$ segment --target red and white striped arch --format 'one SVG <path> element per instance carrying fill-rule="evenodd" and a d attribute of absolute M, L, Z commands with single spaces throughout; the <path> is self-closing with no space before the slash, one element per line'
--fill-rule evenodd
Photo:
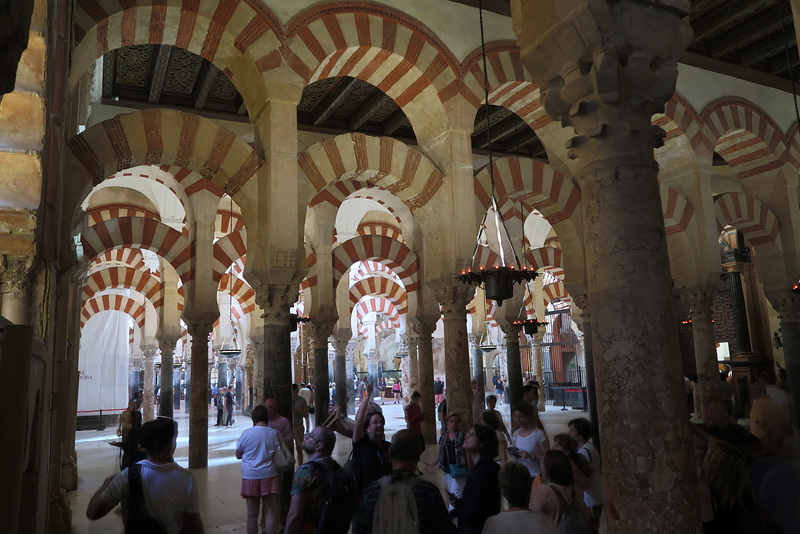
<path fill-rule="evenodd" d="M 339 281 L 348 271 L 351 265 L 357 261 L 374 260 L 384 263 L 394 271 L 400 278 L 408 294 L 419 289 L 419 263 L 416 254 L 401 242 L 382 236 L 371 236 L 358 236 L 344 242 L 333 251 L 334 287 L 338 286 Z"/>
<path fill-rule="evenodd" d="M 381 235 L 404 243 L 402 232 L 396 227 L 389 224 L 372 222 L 362 224 L 358 226 L 357 234 L 362 236 L 373 235 Z"/>
<path fill-rule="evenodd" d="M 540 99 L 540 91 L 521 62 L 519 48 L 515 41 L 497 41 L 486 44 L 486 54 L 488 71 L 489 97 L 490 104 L 500 106 L 513 112 L 534 130 L 541 128 L 552 122 L 545 112 Z M 477 110 L 484 102 L 483 51 L 479 48 L 467 56 L 461 66 L 463 87 L 461 93 Z"/>
<path fill-rule="evenodd" d="M 164 224 L 151 219 L 135 218 L 118 218 L 88 227 L 81 233 L 81 240 L 85 256 L 90 260 L 110 249 L 126 247 L 151 250 L 168 261 L 175 269 L 182 282 L 186 283 L 193 278 L 192 259 L 192 246 L 188 239 L 175 230 Z"/>
<path fill-rule="evenodd" d="M 166 109 L 145 109 L 113 117 L 92 126 L 68 141 L 68 177 L 82 193 L 80 200 L 86 197 L 90 188 L 112 174 L 139 165 L 176 166 L 196 172 L 207 179 L 200 182 L 202 187 L 222 197 L 222 190 L 233 195 L 254 175 L 263 163 L 254 150 L 232 132 L 210 120 L 188 113 Z"/>
<path fill-rule="evenodd" d="M 380 276 L 372 276 L 363 279 L 351 286 L 349 294 L 350 304 L 350 314 L 354 308 L 365 296 L 382 297 L 390 301 L 394 306 L 398 314 L 406 314 L 408 310 L 407 296 L 404 288 L 390 279 Z"/>
<path fill-rule="evenodd" d="M 540 277 L 544 275 L 541 271 L 546 270 L 563 281 L 564 275 L 562 261 L 562 253 L 561 249 L 553 247 L 540 247 L 529 251 L 526 253 L 526 260 L 530 268 L 540 273 Z"/>
<path fill-rule="evenodd" d="M 261 2 L 254 0 L 124 0 L 77 0 L 74 13 L 74 32 L 76 43 L 72 56 L 73 64 L 69 87 L 74 88 L 80 78 L 98 58 L 111 50 L 127 46 L 145 44 L 163 44 L 185 49 L 210 61 L 229 77 L 250 107 L 263 97 L 264 88 L 259 73 L 282 64 L 283 31 L 278 19 Z"/>
<path fill-rule="evenodd" d="M 160 221 L 160 216 L 157 212 L 138 206 L 130 204 L 114 203 L 116 204 L 108 204 L 100 205 L 87 209 L 87 214 L 91 223 L 94 224 L 111 219 L 122 217 L 144 217 Z"/>
<path fill-rule="evenodd" d="M 246 230 L 242 229 L 233 233 L 229 234 L 215 242 L 213 246 L 213 280 L 218 283 L 225 273 L 232 264 L 246 254 L 247 248 L 247 243 Z"/>
<path fill-rule="evenodd" d="M 427 122 L 426 112 L 431 115 L 439 115 L 443 110 L 442 103 L 459 92 L 458 65 L 454 57 L 435 35 L 422 24 L 403 13 L 382 5 L 351 2 L 338 2 L 308 9 L 293 18 L 288 25 L 286 35 L 293 53 L 286 63 L 308 84 L 325 78 L 348 76 L 366 81 L 392 98 L 403 111 L 417 130 L 421 121 Z"/>
<path fill-rule="evenodd" d="M 689 224 L 693 215 L 693 208 L 686 198 L 670 186 L 660 183 L 660 192 L 665 226 L 667 235 L 677 234 L 685 231 Z"/>
<path fill-rule="evenodd" d="M 142 331 L 144 329 L 145 313 L 145 308 L 133 299 L 122 295 L 114 294 L 103 294 L 89 299 L 83 306 L 81 317 L 81 330 L 92 316 L 103 311 L 119 311 L 130 315 Z"/>
<path fill-rule="evenodd" d="M 256 304 L 254 291 L 247 282 L 236 276 L 231 277 L 230 273 L 225 273 L 219 281 L 218 288 L 218 292 L 230 292 L 236 304 L 234 308 L 235 314 L 235 318 L 238 320 L 245 315 L 254 311 Z"/>
<path fill-rule="evenodd" d="M 90 264 L 90 273 L 97 269 L 105 268 L 104 264 L 125 265 L 137 270 L 145 271 L 149 268 L 145 265 L 143 256 L 140 250 L 129 248 L 122 248 L 104 251 L 93 259 Z M 157 271 L 154 275 L 161 276 Z"/>
<path fill-rule="evenodd" d="M 727 224 L 740 231 L 748 240 L 754 246 L 775 242 L 779 236 L 780 228 L 779 222 L 772 211 L 758 199 L 744 193 L 732 192 L 721 195 L 715 200 L 715 209 L 717 225 L 717 229 L 720 233 Z"/>
<path fill-rule="evenodd" d="M 401 283 L 400 277 L 390 268 L 382 263 L 376 261 L 366 260 L 360 262 L 359 266 L 354 276 L 355 281 L 374 275 L 379 272 L 386 273 L 397 283 Z"/>
<path fill-rule="evenodd" d="M 769 116 L 754 104 L 743 99 L 728 97 L 712 102 L 701 114 L 705 134 L 714 148 L 726 161 L 731 168 L 737 172 L 739 178 L 745 178 L 761 174 L 770 170 L 779 168 L 790 154 L 786 154 L 788 147 L 787 139 Z"/>
<path fill-rule="evenodd" d="M 664 114 L 655 114 L 651 123 L 662 128 L 666 131 L 665 145 L 674 139 L 685 136 L 692 149 L 697 151 L 699 147 L 704 147 L 709 157 L 713 152 L 713 146 L 704 133 L 699 115 L 691 104 L 679 93 L 675 92 L 670 100 L 666 103 Z"/>
<path fill-rule="evenodd" d="M 571 299 L 562 281 L 559 281 L 543 287 L 543 294 L 546 305 L 549 305 L 554 299 L 558 299 L 562 302 L 566 304 L 566 306 L 571 306 Z"/>
<path fill-rule="evenodd" d="M 444 176 L 432 161 L 419 152 L 399 141 L 386 137 L 369 136 L 359 133 L 349 133 L 328 138 L 311 146 L 297 156 L 300 174 L 307 179 L 318 193 L 315 197 L 300 200 L 312 207 L 323 202 L 328 202 L 337 207 L 356 190 L 371 186 L 383 189 L 398 197 L 411 211 L 426 204 L 444 182 Z"/>
<path fill-rule="evenodd" d="M 384 315 L 384 319 L 390 321 L 399 328 L 401 318 L 394 305 L 386 298 L 378 296 L 373 298 L 363 299 L 355 306 L 356 318 L 358 323 L 361 324 L 364 317 L 371 313 L 380 313 Z"/>
<path fill-rule="evenodd" d="M 141 271 L 126 267 L 111 266 L 93 272 L 88 276 L 84 289 L 82 298 L 84 302 L 106 289 L 123 288 L 137 291 L 150 301 L 157 310 L 163 303 L 161 280 L 147 271 Z"/>
<path fill-rule="evenodd" d="M 570 179 L 549 165 L 530 159 L 508 157 L 494 160 L 494 173 L 495 189 L 501 213 L 505 203 L 524 201 L 540 212 L 552 225 L 570 218 L 580 201 L 580 192 Z M 488 165 L 475 174 L 474 185 L 476 197 L 483 210 L 488 209 L 491 203 L 491 184 Z"/>
<path fill-rule="evenodd" d="M 242 215 L 234 211 L 219 209 L 215 219 L 214 230 L 215 234 L 228 234 L 239 231 L 244 229 L 244 221 Z"/>

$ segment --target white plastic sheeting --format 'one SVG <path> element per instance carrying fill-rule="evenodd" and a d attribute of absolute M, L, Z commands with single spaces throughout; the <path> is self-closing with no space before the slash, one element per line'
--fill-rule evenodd
<path fill-rule="evenodd" d="M 128 403 L 129 337 L 129 329 L 132 322 L 129 315 L 119 311 L 102 311 L 91 318 L 84 327 L 81 334 L 78 369 L 80 377 L 78 397 L 78 415 L 90 415 L 79 412 L 105 410 L 117 410 L 126 408 Z"/>

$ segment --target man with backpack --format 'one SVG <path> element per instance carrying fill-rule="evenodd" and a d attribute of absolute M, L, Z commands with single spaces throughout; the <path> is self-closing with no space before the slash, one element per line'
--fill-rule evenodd
<path fill-rule="evenodd" d="M 319 426 L 307 433 L 301 445 L 310 460 L 301 466 L 295 474 L 292 482 L 290 506 L 284 534 L 316 533 L 323 534 L 347 534 L 356 500 L 353 481 L 348 479 L 337 462 L 330 457 L 336 441 L 334 432 L 329 427 Z"/>
<path fill-rule="evenodd" d="M 140 434 L 140 442 L 147 451 L 147 458 L 115 475 L 108 477 L 90 500 L 86 513 L 87 519 L 96 520 L 108 514 L 118 503 L 122 503 L 126 534 L 177 534 L 181 532 L 187 534 L 202 534 L 204 529 L 199 510 L 198 488 L 194 475 L 173 461 L 172 456 L 176 447 L 177 425 L 170 419 L 160 417 L 143 425 Z"/>
<path fill-rule="evenodd" d="M 357 515 L 362 518 L 354 523 L 352 533 L 357 534 L 440 534 L 455 534 L 456 530 L 449 518 L 446 506 L 436 485 L 423 479 L 415 474 L 422 451 L 421 443 L 417 434 L 407 429 L 398 431 L 393 437 L 389 451 L 393 472 L 389 475 L 381 478 L 366 487 L 361 502 L 362 513 Z"/>

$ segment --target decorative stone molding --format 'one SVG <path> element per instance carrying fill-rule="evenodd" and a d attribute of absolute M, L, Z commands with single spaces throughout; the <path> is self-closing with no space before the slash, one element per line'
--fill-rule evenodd
<path fill-rule="evenodd" d="M 800 295 L 787 291 L 773 291 L 771 292 L 766 292 L 766 296 L 773 307 L 778 313 L 781 322 L 800 323 Z"/>
<path fill-rule="evenodd" d="M 0 276 L 0 292 L 7 294 L 20 293 L 28 290 L 33 280 L 32 276 L 33 264 L 33 256 L 24 255 L 14 256 L 3 256 L 2 265 L 2 270 Z"/>
<path fill-rule="evenodd" d="M 256 294 L 256 302 L 263 311 L 262 317 L 265 321 L 265 325 L 284 326 L 288 325 L 289 321 L 289 308 L 297 299 L 298 285 L 265 284 L 260 286 L 253 288 Z"/>
<path fill-rule="evenodd" d="M 466 307 L 474 295 L 474 286 L 460 283 L 438 288 L 434 292 L 435 299 L 442 305 L 442 311 L 445 316 L 457 314 L 466 316 L 467 311 Z"/>
<path fill-rule="evenodd" d="M 269 266 L 277 268 L 287 268 L 291 269 L 296 267 L 296 260 L 297 250 L 293 248 L 284 248 L 286 249 L 271 247 L 269 250 Z"/>

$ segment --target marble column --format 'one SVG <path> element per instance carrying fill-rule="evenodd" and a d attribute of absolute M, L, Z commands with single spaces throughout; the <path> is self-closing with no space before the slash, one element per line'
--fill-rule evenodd
<path fill-rule="evenodd" d="M 328 410 L 330 399 L 329 385 L 330 383 L 328 369 L 328 339 L 331 335 L 333 330 L 333 323 L 316 323 L 312 320 L 309 330 L 314 360 L 314 397 L 315 401 L 314 422 L 315 426 L 321 425 L 328 416 Z"/>
<path fill-rule="evenodd" d="M 355 415 L 355 396 L 354 369 L 354 360 L 357 343 L 354 339 L 347 343 L 345 351 L 346 388 L 346 394 L 348 399 L 347 406 L 347 415 Z"/>
<path fill-rule="evenodd" d="M 572 297 L 578 309 L 573 311 L 572 317 L 583 334 L 583 339 L 587 396 L 588 407 L 591 423 L 592 421 L 592 438 L 595 445 L 599 450 L 600 445 L 598 412 L 595 375 L 594 358 L 592 343 L 592 318 L 587 295 L 578 295 Z M 539 347 L 544 334 L 539 340 Z"/>
<path fill-rule="evenodd" d="M 405 352 L 406 356 L 401 359 L 402 385 L 402 397 L 404 406 L 409 403 L 413 392 L 418 389 L 418 367 L 415 356 L 411 351 L 408 345 L 408 336 L 403 334 L 399 350 Z"/>
<path fill-rule="evenodd" d="M 427 444 L 436 444 L 437 421 L 435 400 L 433 392 L 434 371 L 433 366 L 433 356 L 432 335 L 436 328 L 436 321 L 408 324 L 408 335 L 411 343 L 417 347 L 418 355 L 418 388 L 422 396 L 421 403 L 421 408 L 426 415 L 422 423 L 423 436 Z M 450 395 L 448 390 L 447 403 L 448 413 L 453 413 L 450 402 Z M 469 412 L 464 411 L 461 418 L 466 420 Z M 469 388 L 469 381 L 467 377 L 467 388 Z M 450 383 L 448 380 L 448 388 Z"/>
<path fill-rule="evenodd" d="M 800 406 L 800 295 L 787 291 L 770 291 L 765 294 L 773 307 L 778 312 L 784 348 L 785 360 L 785 367 L 787 375 L 787 381 L 790 395 L 794 401 L 795 407 Z M 800 410 L 796 409 L 793 412 L 793 422 L 795 430 L 800 428 Z"/>
<path fill-rule="evenodd" d="M 348 397 L 351 391 L 348 387 L 348 382 L 352 381 L 351 372 L 351 364 L 348 368 L 347 355 L 347 351 L 348 339 L 339 339 L 333 338 L 331 342 L 334 348 L 335 353 L 334 360 L 334 379 L 336 386 L 336 395 L 335 402 L 341 414 L 347 414 Z"/>
<path fill-rule="evenodd" d="M 153 420 L 155 416 L 155 398 L 154 389 L 155 385 L 154 380 L 155 377 L 154 360 L 155 355 L 158 350 L 156 346 L 143 348 L 144 358 L 144 380 L 142 404 L 143 422 Z"/>
<path fill-rule="evenodd" d="M 186 373 L 184 377 L 182 364 L 177 365 L 173 362 L 173 389 L 172 400 L 173 412 L 181 409 L 180 406 L 183 387 L 188 379 L 189 375 L 188 364 L 186 366 Z"/>
<path fill-rule="evenodd" d="M 473 295 L 475 289 L 471 286 L 459 284 L 439 289 L 435 292 L 436 299 L 442 306 L 444 326 L 444 335 L 447 403 L 448 413 L 458 413 L 464 423 L 472 421 L 472 394 L 469 364 L 469 346 L 467 334 L 466 307 Z M 430 389 L 425 388 L 430 396 L 432 388 L 432 383 Z M 472 424 L 466 424 L 464 428 L 470 428 Z"/>
<path fill-rule="evenodd" d="M 263 356 L 264 396 L 268 398 L 274 398 L 277 402 L 280 414 L 292 421 L 292 400 L 291 395 L 292 371 L 290 307 L 297 297 L 297 286 L 271 284 L 255 287 L 257 302 L 263 311 L 264 327 L 264 352 Z"/>
<path fill-rule="evenodd" d="M 189 468 L 203 468 L 208 466 L 208 406 L 207 402 L 208 378 L 207 368 L 209 357 L 209 335 L 213 328 L 213 323 L 189 323 L 188 327 L 191 337 L 191 362 L 187 362 L 187 372 L 190 376 L 188 380 L 186 398 L 186 404 L 189 408 L 190 421 L 189 434 Z M 190 366 L 193 362 L 195 367 L 194 372 L 190 372 Z"/>
<path fill-rule="evenodd" d="M 254 400 L 255 405 L 262 403 L 265 399 L 264 384 L 264 343 L 263 336 L 251 336 L 253 355 L 253 368 L 252 381 Z"/>
<path fill-rule="evenodd" d="M 505 335 L 506 355 L 506 360 L 508 371 L 508 381 L 505 396 L 509 405 L 513 408 L 516 403 L 522 400 L 522 390 L 523 384 L 520 347 L 519 334 L 522 326 L 511 324 L 500 327 Z"/>
<path fill-rule="evenodd" d="M 483 353 L 480 349 L 480 341 L 479 336 L 474 335 L 470 335 L 469 338 L 470 347 L 472 352 L 473 372 L 473 378 L 484 391 L 486 390 L 486 382 Z"/>
<path fill-rule="evenodd" d="M 255 389 L 253 385 L 254 367 L 254 353 L 252 344 L 247 344 L 245 350 L 244 382 L 247 399 L 247 414 L 250 415 L 255 406 L 261 403 L 263 401 L 255 396 Z"/>
<path fill-rule="evenodd" d="M 547 391 L 545 387 L 543 357 L 543 349 L 542 345 L 544 337 L 544 331 L 540 331 L 531 338 L 531 347 L 533 359 L 533 369 L 541 385 L 541 389 L 539 393 L 538 408 L 540 412 L 544 412 L 546 409 Z"/>
<path fill-rule="evenodd" d="M 693 291 L 681 294 L 681 299 L 690 310 L 697 375 L 697 383 L 699 387 L 695 393 L 699 398 L 701 414 L 705 414 L 709 394 L 713 388 L 717 388 L 719 383 L 719 370 L 716 352 L 716 347 L 712 317 L 712 308 L 714 297 L 714 292 Z"/>
<path fill-rule="evenodd" d="M 677 332 L 673 310 L 672 285 L 654 147 L 663 146 L 664 130 L 650 123 L 674 92 L 678 72 L 677 60 L 692 40 L 688 0 L 644 4 L 634 0 L 607 2 L 576 1 L 563 13 L 550 2 L 512 0 L 513 21 L 525 67 L 542 90 L 541 99 L 549 116 L 576 133 L 568 142 L 566 157 L 577 160 L 573 171 L 581 193 L 587 286 L 593 314 L 593 342 L 601 432 L 608 533 L 663 533 L 665 524 L 675 532 L 699 532 L 700 526 L 688 415 L 686 411 Z"/>
<path fill-rule="evenodd" d="M 191 403 L 192 379 L 191 381 L 192 373 L 192 360 L 190 356 L 185 363 L 184 379 L 183 383 L 184 409 L 184 413 L 189 414 L 191 410 Z M 179 389 L 178 395 L 180 395 L 180 391 Z"/>
<path fill-rule="evenodd" d="M 228 387 L 228 358 L 223 355 L 218 355 L 217 372 L 217 383 L 219 387 Z"/>

